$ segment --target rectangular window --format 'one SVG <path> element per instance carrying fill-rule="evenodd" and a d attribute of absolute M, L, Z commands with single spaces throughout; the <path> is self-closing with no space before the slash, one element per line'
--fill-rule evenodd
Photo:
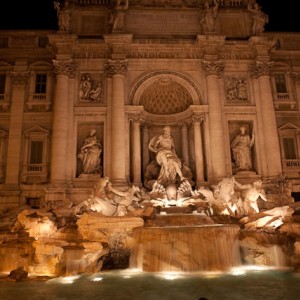
<path fill-rule="evenodd" d="M 30 148 L 30 158 L 29 163 L 32 164 L 42 164 L 43 162 L 43 141 L 31 141 Z"/>
<path fill-rule="evenodd" d="M 277 93 L 287 93 L 287 89 L 286 84 L 285 75 L 283 74 L 277 74 L 275 75 L 275 79 L 276 89 Z"/>
<path fill-rule="evenodd" d="M 4 94 L 5 90 L 5 86 L 6 76 L 5 74 L 0 74 L 0 94 Z"/>
<path fill-rule="evenodd" d="M 46 93 L 47 76 L 47 74 L 36 74 L 35 91 L 35 93 L 41 94 L 42 93 Z"/>
<path fill-rule="evenodd" d="M 294 138 L 283 138 L 283 143 L 285 155 L 285 159 L 297 159 L 296 151 L 295 142 Z"/>

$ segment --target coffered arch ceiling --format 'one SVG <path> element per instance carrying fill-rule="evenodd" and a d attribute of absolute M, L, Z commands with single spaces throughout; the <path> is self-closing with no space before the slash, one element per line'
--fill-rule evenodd
<path fill-rule="evenodd" d="M 158 71 L 142 75 L 135 83 L 129 96 L 129 102 L 133 105 L 143 106 L 145 111 L 152 114 L 163 115 L 176 114 L 185 111 L 192 105 L 202 104 L 202 94 L 190 77 L 183 74 L 170 71 Z"/>

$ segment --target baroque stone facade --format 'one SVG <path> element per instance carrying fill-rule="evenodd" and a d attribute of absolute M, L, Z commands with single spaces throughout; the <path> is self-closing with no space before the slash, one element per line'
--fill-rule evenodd
<path fill-rule="evenodd" d="M 300 35 L 296 33 L 268 33 L 263 30 L 267 16 L 260 11 L 256 11 L 255 1 L 196 1 L 192 0 L 160 1 L 137 0 L 131 1 L 118 1 L 115 7 L 110 0 L 69 0 L 57 6 L 58 31 L 0 31 L 0 207 L 14 207 L 27 203 L 53 203 L 56 207 L 68 199 L 76 203 L 86 200 L 99 176 L 109 177 L 114 185 L 125 188 L 133 183 L 145 188 L 146 168 L 155 157 L 148 147 L 152 138 L 160 134 L 165 126 L 170 127 L 175 149 L 178 157 L 192 174 L 191 181 L 198 187 L 212 184 L 232 175 L 244 183 L 260 180 L 267 185 L 279 175 L 285 175 L 290 184 L 291 192 L 295 199 L 300 200 Z M 260 24 L 255 24 L 254 14 L 261 14 Z"/>

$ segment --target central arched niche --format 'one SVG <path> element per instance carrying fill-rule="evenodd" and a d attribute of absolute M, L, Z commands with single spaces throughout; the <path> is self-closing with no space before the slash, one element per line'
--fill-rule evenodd
<path fill-rule="evenodd" d="M 138 120 L 141 116 L 144 124 L 140 128 L 140 139 L 141 151 L 135 154 L 134 139 L 131 139 L 132 151 L 131 178 L 137 178 L 137 165 L 141 164 L 141 181 L 146 188 L 151 190 L 151 183 L 154 178 L 152 173 L 148 177 L 147 168 L 155 160 L 155 154 L 149 150 L 149 143 L 152 138 L 163 133 L 164 126 L 168 125 L 171 129 L 171 135 L 173 139 L 177 155 L 186 168 L 191 169 L 192 177 L 196 174 L 194 132 L 193 126 L 189 126 L 193 121 L 193 117 L 207 112 L 207 107 L 204 100 L 203 95 L 195 79 L 188 74 L 166 70 L 159 70 L 143 74 L 135 80 L 131 86 L 128 101 L 130 106 L 127 107 L 129 116 L 136 115 Z M 137 126 L 132 126 L 132 133 L 136 130 Z M 140 154 L 140 160 L 135 159 Z"/>
<path fill-rule="evenodd" d="M 186 110 L 193 104 L 193 100 L 186 88 L 171 78 L 166 76 L 162 76 L 164 77 L 160 77 L 145 90 L 142 94 L 140 99 L 139 104 L 143 106 L 145 111 L 154 114 L 163 115 L 167 115 L 182 112 Z"/>
<path fill-rule="evenodd" d="M 179 113 L 185 111 L 192 105 L 197 105 L 202 104 L 202 94 L 191 77 L 185 74 L 166 70 L 157 71 L 142 75 L 135 83 L 133 88 L 129 96 L 129 100 L 132 105 L 143 106 L 146 112 L 156 115 L 169 115 Z"/>

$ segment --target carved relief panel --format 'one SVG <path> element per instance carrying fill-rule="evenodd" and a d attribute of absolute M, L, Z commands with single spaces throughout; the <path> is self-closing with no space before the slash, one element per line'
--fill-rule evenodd
<path fill-rule="evenodd" d="M 81 73 L 83 74 L 80 74 L 79 82 L 78 87 L 79 85 L 78 94 L 78 103 L 81 104 L 88 104 L 86 103 L 93 104 L 103 104 L 104 102 L 104 89 L 103 74 L 102 74 Z"/>
<path fill-rule="evenodd" d="M 247 78 L 242 76 L 226 76 L 225 79 L 226 104 L 249 104 Z"/>

